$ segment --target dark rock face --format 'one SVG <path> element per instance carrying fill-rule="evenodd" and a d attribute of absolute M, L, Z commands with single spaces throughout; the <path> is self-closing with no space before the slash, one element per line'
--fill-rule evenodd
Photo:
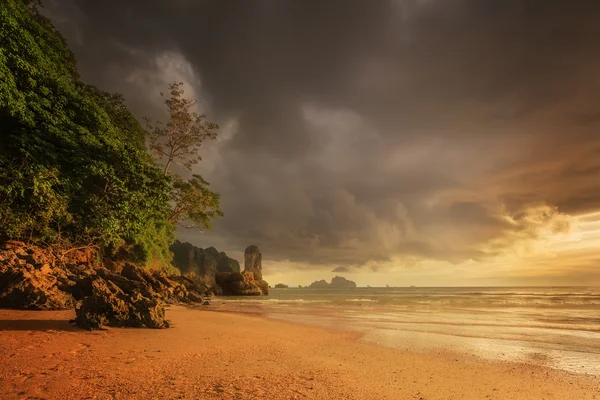
<path fill-rule="evenodd" d="M 318 280 L 320 281 L 316 281 L 309 285 L 308 288 L 329 288 L 329 283 L 324 280 Z"/>
<path fill-rule="evenodd" d="M 234 259 L 229 257 L 223 252 L 220 252 L 217 267 L 217 272 L 240 272 L 240 265 L 238 261 Z"/>
<path fill-rule="evenodd" d="M 43 272 L 31 264 L 27 264 L 17 267 L 13 265 L 4 265 L 0 266 L 0 308 L 9 308 L 31 310 L 63 310 L 73 308 L 74 302 L 71 295 L 60 290 L 57 286 L 57 277 Z"/>
<path fill-rule="evenodd" d="M 342 277 L 337 276 L 332 279 L 331 284 L 323 280 L 316 281 L 307 287 L 312 288 L 322 289 L 329 288 L 356 288 L 356 284 L 352 281 Z"/>
<path fill-rule="evenodd" d="M 289 288 L 289 286 L 281 283 L 279 283 L 275 285 L 274 288 L 283 288 L 281 289 Z"/>
<path fill-rule="evenodd" d="M 77 304 L 75 320 L 78 326 L 87 329 L 98 329 L 103 326 L 128 327 L 167 328 L 169 324 L 165 317 L 164 300 L 171 300 L 172 295 L 164 284 L 150 273 L 130 265 L 126 265 L 123 270 L 128 272 L 129 277 L 117 274 L 104 269 L 98 271 L 96 275 L 91 275 L 81 279 L 85 282 L 79 285 L 90 289 L 90 292 L 84 294 L 82 301 Z M 183 295 L 187 294 L 187 290 L 178 287 L 178 294 Z M 169 284 L 170 288 L 180 284 L 173 285 Z M 179 300 L 186 300 L 184 297 Z"/>
<path fill-rule="evenodd" d="M 253 272 L 255 279 L 260 280 L 262 279 L 262 255 L 257 246 L 251 245 L 246 248 L 244 256 L 245 266 L 244 270 L 246 271 Z"/>
<path fill-rule="evenodd" d="M 189 278 L 198 284 L 205 286 L 208 290 L 217 291 L 216 287 L 215 276 L 216 272 L 240 272 L 240 267 L 239 262 L 229 257 L 224 252 L 220 252 L 212 246 L 206 249 L 199 248 L 189 243 L 182 243 L 178 241 L 171 247 L 174 254 L 173 264 L 181 271 L 181 274 Z"/>
<path fill-rule="evenodd" d="M 204 286 L 208 292 L 217 295 L 235 296 L 258 295 L 268 295 L 270 290 L 268 283 L 262 279 L 262 256 L 257 246 L 249 246 L 245 252 L 245 266 L 244 271 L 240 272 L 240 265 L 237 261 L 227 256 L 225 252 L 219 252 L 214 246 L 203 249 L 188 243 L 176 242 L 172 249 L 174 253 L 174 264 L 182 272 L 182 277 L 198 285 Z"/>
<path fill-rule="evenodd" d="M 196 284 L 191 280 L 187 282 L 181 277 L 168 277 L 162 272 L 143 269 L 127 263 L 119 274 L 103 268 L 95 270 L 77 280 L 73 296 L 78 302 L 76 308 L 76 322 L 78 326 L 87 329 L 98 329 L 104 326 L 127 327 L 166 328 L 170 325 L 165 318 L 165 311 L 164 307 L 166 303 L 201 303 L 206 289 Z"/>
<path fill-rule="evenodd" d="M 270 292 L 270 288 L 267 282 L 262 279 L 262 256 L 259 250 L 256 246 L 249 246 L 245 252 L 245 269 L 241 272 L 218 272 L 216 275 L 216 285 L 222 289 L 222 294 L 226 296 L 251 296 L 268 295 Z"/>
<path fill-rule="evenodd" d="M 186 276 L 195 282 L 202 284 L 209 288 L 215 285 L 214 277 L 217 269 L 217 261 L 212 257 L 210 253 L 200 248 L 194 246 L 189 243 L 182 243 L 177 241 L 172 248 L 174 255 L 173 264 L 181 271 L 182 275 Z"/>
<path fill-rule="evenodd" d="M 254 296 L 267 295 L 271 292 L 267 282 L 261 279 L 260 280 L 256 280 L 253 273 L 249 271 L 241 271 L 243 272 L 223 273 L 217 273 L 216 278 L 217 285 L 222 288 L 222 294 L 226 296 Z"/>
<path fill-rule="evenodd" d="M 203 250 L 203 252 L 213 258 L 216 262 L 216 272 L 240 272 L 240 265 L 238 261 L 234 259 L 227 256 L 225 252 L 219 252 L 216 248 L 211 246 Z"/>
<path fill-rule="evenodd" d="M 335 276 L 332 280 L 330 285 L 332 286 L 330 287 L 349 288 L 356 288 L 356 283 L 343 277 L 337 276 Z"/>
<path fill-rule="evenodd" d="M 101 267 L 94 267 L 89 263 L 76 264 L 60 262 L 53 257 L 49 251 L 17 242 L 8 242 L 0 247 L 0 308 L 7 308 L 42 310 L 51 310 L 76 309 L 76 325 L 86 329 L 98 329 L 102 326 L 164 328 L 170 326 L 165 318 L 164 307 L 166 303 L 183 303 L 202 302 L 207 287 L 197 284 L 192 280 L 181 276 L 169 277 L 162 272 L 143 269 L 130 264 L 120 267 L 118 272 Z M 71 259 L 78 261 L 88 256 L 83 255 L 79 260 L 75 253 Z"/>
<path fill-rule="evenodd" d="M 37 252 L 30 249 L 26 249 L 24 243 L 14 242 L 8 242 L 0 251 L 0 308 L 6 308 L 30 310 L 62 310 L 74 308 L 74 298 L 60 288 L 69 288 L 73 283 L 65 271 L 55 269 L 41 252 Z"/>

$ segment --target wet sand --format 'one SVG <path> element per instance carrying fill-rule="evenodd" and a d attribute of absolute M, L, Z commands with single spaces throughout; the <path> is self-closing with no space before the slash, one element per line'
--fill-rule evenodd
<path fill-rule="evenodd" d="M 0 399 L 362 399 L 512 399 L 600 399 L 600 378 L 592 376 L 578 375 L 527 364 L 487 361 L 463 354 L 393 349 L 361 341 L 357 333 L 330 330 L 245 315 L 173 307 L 167 312 L 174 328 L 164 330 L 109 329 L 105 331 L 85 332 L 72 327 L 67 321 L 74 316 L 72 312 L 27 312 L 0 309 Z"/>

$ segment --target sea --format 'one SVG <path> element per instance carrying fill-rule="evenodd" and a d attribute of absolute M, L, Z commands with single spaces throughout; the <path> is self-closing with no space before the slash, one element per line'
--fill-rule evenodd
<path fill-rule="evenodd" d="M 216 311 L 256 314 L 269 318 L 304 324 L 361 332 L 361 339 L 386 346 L 417 351 L 442 351 L 463 352 L 487 359 L 529 363 L 576 373 L 600 376 L 600 287 L 401 287 L 383 288 L 317 289 L 272 289 L 271 295 L 262 297 L 220 297 L 213 300 L 209 309 Z"/>

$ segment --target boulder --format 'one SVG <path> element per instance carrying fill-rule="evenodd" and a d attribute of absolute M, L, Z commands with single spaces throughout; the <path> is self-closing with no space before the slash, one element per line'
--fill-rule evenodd
<path fill-rule="evenodd" d="M 196 283 L 191 279 L 183 277 L 168 277 L 163 271 L 150 270 L 139 268 L 131 264 L 126 264 L 123 268 L 121 275 L 127 278 L 131 281 L 139 282 L 151 288 L 154 293 L 167 303 L 179 303 L 202 302 L 202 296 L 207 292 L 207 287 Z M 185 281 L 187 285 L 182 282 Z"/>
<path fill-rule="evenodd" d="M 139 268 L 131 264 L 126 264 L 120 274 L 102 268 L 81 278 L 76 282 L 73 296 L 80 300 L 76 308 L 77 317 L 75 321 L 78 326 L 87 329 L 98 329 L 103 326 L 126 327 L 165 328 L 170 325 L 164 315 L 164 308 L 166 303 L 202 303 L 204 291 L 190 279 L 183 277 L 176 277 L 170 278 L 160 271 L 151 271 Z"/>
<path fill-rule="evenodd" d="M 89 278 L 91 282 L 92 295 L 85 298 L 76 306 L 76 317 L 75 321 L 78 326 L 85 329 L 100 329 L 104 326 L 125 327 L 168 328 L 170 323 L 165 319 L 164 303 L 156 296 L 140 292 L 137 285 L 126 285 L 124 280 L 116 279 L 120 284 L 126 286 L 125 290 L 113 281 L 104 279 L 99 276 Z M 116 278 L 114 274 L 111 278 Z"/>

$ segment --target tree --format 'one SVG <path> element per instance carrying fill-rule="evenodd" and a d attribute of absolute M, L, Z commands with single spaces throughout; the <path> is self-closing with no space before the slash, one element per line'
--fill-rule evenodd
<path fill-rule="evenodd" d="M 165 160 L 163 172 L 164 176 L 168 175 L 173 164 L 178 165 L 191 172 L 191 167 L 201 160 L 199 151 L 205 139 L 216 139 L 219 126 L 206 120 L 206 116 L 192 110 L 198 103 L 196 99 L 183 97 L 184 92 L 182 82 L 169 84 L 170 97 L 165 100 L 169 117 L 167 125 L 159 122 L 152 126 L 150 120 L 146 119 L 148 129 L 149 147 L 160 160 Z"/>
<path fill-rule="evenodd" d="M 41 244 L 77 247 L 83 245 L 98 249 L 102 256 L 111 256 L 117 253 L 130 260 L 156 265 L 157 257 L 164 264 L 170 262 L 169 246 L 174 239 L 173 224 L 168 222 L 172 189 L 171 183 L 153 161 L 144 143 L 145 131 L 125 106 L 121 96 L 109 94 L 80 81 L 74 56 L 63 38 L 48 19 L 37 10 L 39 2 L 28 0 L 0 0 L 0 237 L 35 242 Z"/>
<path fill-rule="evenodd" d="M 169 121 L 165 124 L 158 122 L 154 125 L 146 118 L 149 147 L 160 161 L 164 162 L 163 175 L 172 177 L 172 208 L 168 218 L 169 222 L 186 228 L 209 229 L 211 220 L 223 214 L 219 207 L 219 195 L 209 189 L 209 183 L 196 173 L 187 181 L 179 175 L 172 172 L 171 167 L 176 164 L 190 173 L 193 166 L 201 160 L 200 151 L 204 140 L 217 138 L 218 125 L 207 120 L 205 115 L 192 111 L 197 103 L 196 99 L 184 97 L 183 83 L 176 83 L 169 85 L 170 96 L 165 100 Z"/>
<path fill-rule="evenodd" d="M 168 219 L 170 223 L 178 224 L 186 228 L 211 229 L 211 220 L 218 216 L 223 216 L 222 212 L 219 208 L 219 195 L 213 192 L 208 189 L 209 184 L 200 175 L 194 174 L 192 178 L 187 182 L 179 177 L 174 178 L 172 197 L 174 204 Z M 185 224 L 186 221 L 193 221 L 189 226 Z"/>

